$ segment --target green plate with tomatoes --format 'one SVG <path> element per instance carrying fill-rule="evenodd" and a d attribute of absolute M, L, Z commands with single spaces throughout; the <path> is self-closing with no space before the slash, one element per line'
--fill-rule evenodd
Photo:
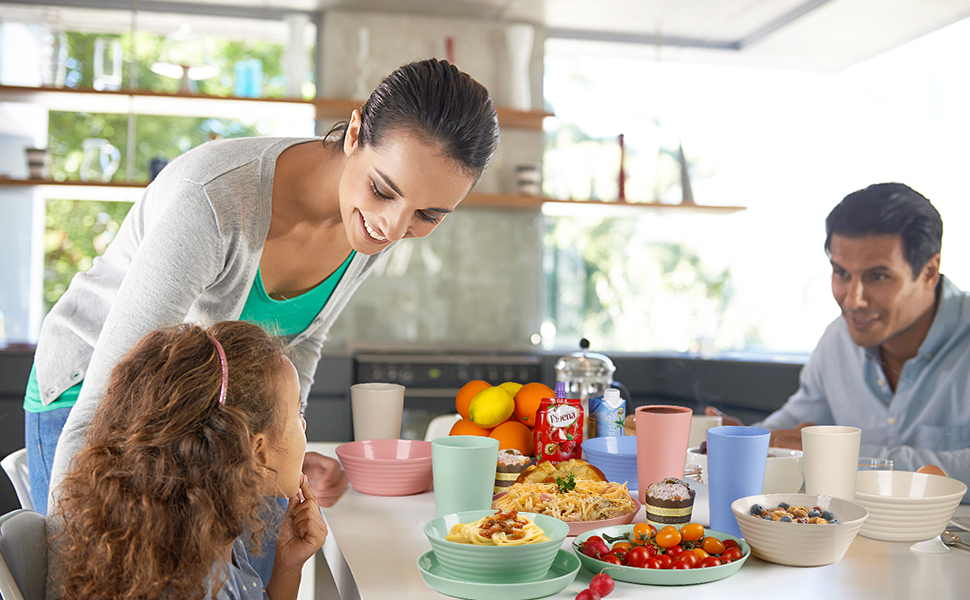
<path fill-rule="evenodd" d="M 618 525 L 589 531 L 577 536 L 573 544 L 573 549 L 584 568 L 596 574 L 605 569 L 615 580 L 639 584 L 656 585 L 689 585 L 706 583 L 723 579 L 737 572 L 751 554 L 750 546 L 742 540 L 728 534 L 705 529 L 704 536 L 710 536 L 722 540 L 735 540 L 742 553 L 742 557 L 729 563 L 711 567 L 684 569 L 654 569 L 612 564 L 588 556 L 579 551 L 585 541 L 594 535 L 616 537 L 628 534 L 633 535 L 633 525 Z"/>

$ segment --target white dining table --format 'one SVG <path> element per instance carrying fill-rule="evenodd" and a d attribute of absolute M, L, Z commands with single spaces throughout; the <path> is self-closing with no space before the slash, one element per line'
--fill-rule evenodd
<path fill-rule="evenodd" d="M 953 549 L 941 554 L 913 552 L 909 542 L 884 542 L 857 536 L 843 558 L 834 564 L 817 567 L 787 567 L 762 561 L 752 554 L 736 573 L 722 580 L 693 586 L 648 586 L 617 581 L 609 600 L 649 596 L 652 600 L 680 600 L 697 593 L 720 600 L 749 600 L 759 595 L 776 600 L 822 599 L 827 600 L 894 599 L 927 598 L 937 600 L 970 598 L 970 551 Z M 424 524 L 435 517 L 433 490 L 402 497 L 383 497 L 364 494 L 351 488 L 333 507 L 322 509 L 329 529 L 328 541 L 314 559 L 308 562 L 300 600 L 335 598 L 342 600 L 431 599 L 449 598 L 426 587 L 417 566 L 418 557 L 432 549 L 423 532 Z M 573 583 L 553 598 L 571 598 L 587 587 L 593 574 L 581 567 Z M 699 485 L 692 520 L 707 525 L 709 517 L 705 487 Z M 308 449 L 334 458 L 338 443 L 310 443 Z M 970 505 L 960 505 L 954 517 L 970 521 Z M 573 538 L 567 537 L 562 547 L 570 551 Z M 634 522 L 645 520 L 642 507 Z"/>

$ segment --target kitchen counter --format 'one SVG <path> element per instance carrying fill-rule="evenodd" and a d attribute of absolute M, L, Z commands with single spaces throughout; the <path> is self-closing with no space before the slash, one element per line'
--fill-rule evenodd
<path fill-rule="evenodd" d="M 767 593 L 774 600 L 826 599 L 833 600 L 936 598 L 944 599 L 964 597 L 970 592 L 970 551 L 954 549 L 945 554 L 920 554 L 910 551 L 911 544 L 883 542 L 857 536 L 843 559 L 835 564 L 810 569 L 773 565 L 751 555 L 737 573 L 722 580 L 687 589 L 681 586 L 645 586 L 618 581 L 610 599 L 642 598 L 646 592 L 654 600 L 683 600 L 685 594 L 706 593 L 723 600 L 748 600 L 754 595 Z M 434 516 L 434 499 L 432 490 L 406 497 L 382 497 L 366 495 L 351 489 L 334 507 L 323 510 L 331 533 L 323 550 L 330 573 L 322 570 L 323 560 L 316 564 L 317 590 L 325 589 L 320 582 L 333 580 L 342 600 L 425 599 L 448 598 L 426 587 L 416 565 L 418 557 L 431 549 L 423 533 L 423 525 Z M 589 584 L 592 573 L 581 568 L 573 584 L 553 598 L 572 598 Z M 695 503 L 693 521 L 708 524 L 706 488 L 700 486 Z M 310 443 L 308 449 L 333 457 L 337 443 Z M 970 518 L 970 505 L 961 505 L 955 515 Z M 562 548 L 569 549 L 574 538 L 567 538 Z M 644 520 L 642 509 L 636 521 Z"/>

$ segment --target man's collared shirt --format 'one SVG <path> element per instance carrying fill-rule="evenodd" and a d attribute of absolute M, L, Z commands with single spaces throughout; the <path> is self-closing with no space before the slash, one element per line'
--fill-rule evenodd
<path fill-rule="evenodd" d="M 800 375 L 799 388 L 782 407 L 758 425 L 770 429 L 788 429 L 804 421 L 824 425 L 856 426 L 862 429 L 860 456 L 882 457 L 894 460 L 894 469 L 912 471 L 926 464 L 939 464 L 950 476 L 970 484 L 970 294 L 963 292 L 941 275 L 939 304 L 932 324 L 916 356 L 906 361 L 901 371 L 895 392 L 890 388 L 881 366 L 878 347 L 869 348 L 856 345 L 850 337 L 847 324 L 841 316 L 828 326 Z M 970 502 L 970 491 L 963 501 Z"/>

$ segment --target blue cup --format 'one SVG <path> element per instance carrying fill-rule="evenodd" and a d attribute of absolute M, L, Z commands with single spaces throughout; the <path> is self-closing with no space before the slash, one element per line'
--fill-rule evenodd
<path fill-rule="evenodd" d="M 730 505 L 737 499 L 762 493 L 771 432 L 763 428 L 726 426 L 707 429 L 707 472 L 709 494 L 710 529 L 738 537 L 742 535 Z"/>

